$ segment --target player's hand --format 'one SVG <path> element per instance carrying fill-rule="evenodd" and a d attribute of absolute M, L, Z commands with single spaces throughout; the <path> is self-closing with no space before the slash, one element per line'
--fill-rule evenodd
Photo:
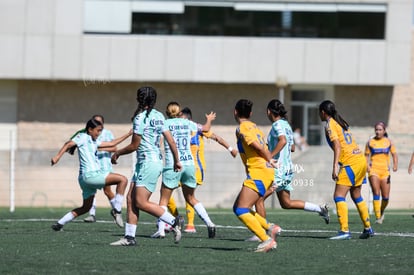
<path fill-rule="evenodd" d="M 238 150 L 236 149 L 234 149 L 230 152 L 234 159 L 237 155 L 238 153 Z"/>
<path fill-rule="evenodd" d="M 176 172 L 180 172 L 182 169 L 182 165 L 179 161 L 175 163 L 174 166 L 174 171 Z"/>
<path fill-rule="evenodd" d="M 335 181 L 339 180 L 338 179 L 339 172 L 340 168 L 338 164 L 334 164 L 332 172 L 332 179 Z"/>
<path fill-rule="evenodd" d="M 113 164 L 117 164 L 117 159 L 118 161 L 119 156 L 116 151 L 111 157 L 111 163 Z"/>
<path fill-rule="evenodd" d="M 216 120 L 215 119 L 216 117 L 216 113 L 212 111 L 211 110 L 210 114 L 206 114 L 206 119 L 210 121 Z"/>
<path fill-rule="evenodd" d="M 278 169 L 279 168 L 279 164 L 277 160 L 275 159 L 271 159 L 269 162 L 272 167 Z"/>
<path fill-rule="evenodd" d="M 335 169 L 332 171 L 332 179 L 335 181 L 339 180 L 338 179 L 338 171 L 339 170 Z"/>
<path fill-rule="evenodd" d="M 52 158 L 51 161 L 51 166 L 55 165 L 58 161 L 58 159 L 56 156 Z"/>

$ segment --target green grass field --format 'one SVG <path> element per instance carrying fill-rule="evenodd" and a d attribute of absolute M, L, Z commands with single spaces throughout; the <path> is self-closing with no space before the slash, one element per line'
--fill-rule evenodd
<path fill-rule="evenodd" d="M 268 219 L 277 223 L 284 229 L 278 240 L 278 249 L 268 253 L 252 253 L 258 243 L 243 241 L 252 235 L 228 209 L 209 209 L 210 216 L 217 225 L 217 235 L 215 239 L 207 239 L 207 228 L 196 218 L 197 234 L 183 233 L 182 241 L 178 245 L 173 243 L 173 236 L 168 233 L 165 239 L 150 239 L 150 235 L 155 232 L 155 218 L 145 213 L 141 214 L 137 232 L 137 247 L 113 247 L 108 244 L 123 236 L 124 230 L 116 226 L 111 219 L 108 209 L 97 209 L 97 223 L 89 224 L 82 222 L 83 216 L 77 221 L 65 225 L 64 232 L 53 232 L 50 227 L 56 220 L 66 213 L 69 209 L 19 208 L 13 213 L 9 213 L 8 209 L 0 207 L 0 274 L 257 274 L 387 274 L 411 274 L 414 261 L 414 219 L 409 211 L 387 211 L 383 225 L 373 225 L 376 237 L 366 240 L 357 239 L 362 229 L 362 225 L 356 212 L 350 211 L 350 227 L 354 237 L 349 241 L 336 241 L 327 239 L 336 234 L 338 227 L 336 216 L 331 214 L 331 223 L 327 226 L 317 214 L 293 210 L 268 210 Z"/>

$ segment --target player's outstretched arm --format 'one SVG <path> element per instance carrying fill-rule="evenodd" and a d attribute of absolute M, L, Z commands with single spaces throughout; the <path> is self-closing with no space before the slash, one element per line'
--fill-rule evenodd
<path fill-rule="evenodd" d="M 65 142 L 65 143 L 61 148 L 57 154 L 53 157 L 52 156 L 51 162 L 52 167 L 54 165 L 59 161 L 62 156 L 67 150 L 73 146 L 76 146 L 76 143 L 73 141 L 72 140 Z"/>
<path fill-rule="evenodd" d="M 226 140 L 219 136 L 213 133 L 211 137 L 210 138 L 214 140 L 224 147 L 225 149 L 229 151 L 234 158 L 237 156 L 238 152 L 238 150 L 230 146 Z"/>

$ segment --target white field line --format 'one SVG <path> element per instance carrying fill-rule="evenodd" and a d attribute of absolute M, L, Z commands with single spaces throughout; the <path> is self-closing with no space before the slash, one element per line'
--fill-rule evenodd
<path fill-rule="evenodd" d="M 385 233 L 379 232 L 375 232 L 375 236 L 396 237 L 403 237 L 414 238 L 414 232 L 391 232 Z M 331 230 L 304 230 L 286 229 L 282 229 L 281 235 L 283 236 L 283 232 L 300 233 L 332 233 L 336 235 L 337 231 Z M 31 218 L 33 219 L 0 219 L 0 223 L 7 222 L 56 222 L 56 219 L 37 219 Z M 237 226 L 219 225 L 215 224 L 217 228 L 230 229 L 234 229 L 247 230 L 246 226 Z M 97 220 L 96 223 L 113 223 L 113 221 Z M 155 225 L 155 219 L 154 223 L 146 222 L 141 222 L 138 224 L 145 225 Z M 205 224 L 197 224 L 196 227 L 205 227 Z M 351 231 L 351 233 L 356 235 L 362 233 L 357 231 L 353 232 Z M 71 222 L 78 222 L 83 223 L 82 219 Z"/>

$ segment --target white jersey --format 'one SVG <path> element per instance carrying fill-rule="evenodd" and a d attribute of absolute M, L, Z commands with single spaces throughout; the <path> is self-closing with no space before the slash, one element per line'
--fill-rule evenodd
<path fill-rule="evenodd" d="M 111 153 L 112 152 L 104 151 L 99 151 L 98 149 L 97 156 L 100 164 L 101 170 L 109 172 L 112 172 Z M 111 131 L 107 130 L 104 128 L 99 136 L 97 140 L 101 142 L 109 142 L 115 139 Z"/>
<path fill-rule="evenodd" d="M 191 150 L 191 142 L 192 132 L 196 132 L 201 130 L 201 126 L 190 120 L 182 118 L 172 118 L 165 121 L 166 126 L 172 134 L 178 150 L 179 160 L 183 166 L 194 166 L 194 161 Z M 174 161 L 172 153 L 168 143 L 164 140 L 165 152 L 165 167 L 169 168 L 173 167 Z"/>
<path fill-rule="evenodd" d="M 78 150 L 79 162 L 80 164 L 79 175 L 83 175 L 90 172 L 98 171 L 100 170 L 100 166 L 97 155 L 97 148 L 102 142 L 98 140 L 94 141 L 91 136 L 84 132 L 79 132 L 76 136 L 71 139 L 77 144 Z"/>
<path fill-rule="evenodd" d="M 162 156 L 160 148 L 160 142 L 163 131 L 169 130 L 164 126 L 165 120 L 163 114 L 155 109 L 152 109 L 147 118 L 147 111 L 142 112 L 135 116 L 133 123 L 133 133 L 141 136 L 141 142 L 136 152 L 137 154 L 137 163 L 158 161 L 162 161 Z"/>
<path fill-rule="evenodd" d="M 285 175 L 293 173 L 293 165 L 291 157 L 291 149 L 294 143 L 293 132 L 287 120 L 283 119 L 279 119 L 273 123 L 267 139 L 269 152 L 272 152 L 276 147 L 279 141 L 279 136 L 285 136 L 287 142 L 280 152 L 273 157 L 273 158 L 277 160 L 278 164 L 278 168 L 276 172 L 280 175 Z"/>

